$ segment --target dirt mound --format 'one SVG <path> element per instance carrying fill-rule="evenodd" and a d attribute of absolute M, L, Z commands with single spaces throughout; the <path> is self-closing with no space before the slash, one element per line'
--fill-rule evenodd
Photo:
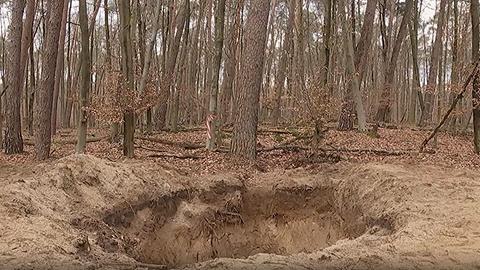
<path fill-rule="evenodd" d="M 149 169 L 149 174 L 144 174 L 147 170 L 141 165 L 111 163 L 91 156 L 79 155 L 65 158 L 54 164 L 40 165 L 31 170 L 1 178 L 0 197 L 0 214 L 3 218 L 0 222 L 0 259 L 5 265 L 44 264 L 75 264 L 81 267 L 87 262 L 106 261 L 118 261 L 133 262 L 131 258 L 125 255 L 125 244 L 118 233 L 102 220 L 106 213 L 115 205 L 129 205 L 133 208 L 136 204 L 142 203 L 148 198 L 156 197 L 163 193 L 168 193 L 182 182 L 182 177 L 173 172 L 160 169 L 156 170 Z M 177 181 L 168 181 L 173 178 Z M 108 251 L 118 252 L 113 254 Z"/>
<path fill-rule="evenodd" d="M 64 158 L 54 164 L 46 164 L 24 170 L 17 168 L 1 178 L 0 199 L 0 264 L 5 268 L 112 269 L 153 269 L 179 267 L 195 269 L 368 269 L 380 267 L 474 269 L 480 265 L 480 201 L 480 174 L 469 171 L 445 171 L 435 167 L 420 168 L 416 166 L 375 164 L 360 165 L 340 164 L 325 168 L 321 174 L 312 175 L 302 169 L 254 175 L 244 178 L 222 175 L 200 178 L 187 178 L 170 169 L 143 162 L 114 163 L 89 156 L 81 155 Z"/>

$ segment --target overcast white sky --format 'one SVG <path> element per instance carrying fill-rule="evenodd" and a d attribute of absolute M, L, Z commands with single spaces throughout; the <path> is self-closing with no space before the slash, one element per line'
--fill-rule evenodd
<path fill-rule="evenodd" d="M 435 12 L 437 5 L 438 0 L 423 0 L 423 4 L 421 14 L 422 18 L 426 21 L 430 21 L 433 17 L 435 14 Z M 9 18 L 10 16 L 8 7 L 9 3 L 2 5 L 0 9 L 1 14 L 0 21 L 0 27 L 2 27 L 4 32 L 5 30 L 8 25 Z M 78 1 L 77 0 L 73 0 L 73 10 L 74 8 L 75 10 L 78 5 Z M 89 4 L 89 9 L 93 5 L 93 1 L 89 0 L 87 1 Z M 101 16 L 102 12 L 99 12 L 99 16 Z"/>
<path fill-rule="evenodd" d="M 425 20 L 429 20 L 434 16 L 436 8 L 436 1 L 434 0 L 424 0 L 423 8 L 422 13 L 422 18 Z"/>

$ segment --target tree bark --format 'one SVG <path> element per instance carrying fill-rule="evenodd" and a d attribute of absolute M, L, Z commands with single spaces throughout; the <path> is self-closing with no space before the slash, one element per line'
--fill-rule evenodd
<path fill-rule="evenodd" d="M 158 32 L 161 24 L 160 24 L 162 5 L 161 3 L 155 3 L 154 6 L 156 5 L 155 12 L 153 20 L 154 21 L 153 26 L 152 33 L 146 53 L 142 72 L 142 76 L 140 81 L 139 88 L 140 93 L 144 93 L 146 86 L 147 80 L 149 75 L 151 64 L 153 57 L 153 52 L 155 45 L 157 41 Z M 151 114 L 151 108 L 147 108 L 147 133 L 150 133 L 152 131 Z"/>
<path fill-rule="evenodd" d="M 187 0 L 185 0 L 185 4 L 183 10 L 181 10 L 179 16 L 181 16 L 177 21 L 176 27 L 171 27 L 174 33 L 176 28 L 176 33 L 171 34 L 173 38 L 167 52 L 168 56 L 166 61 L 166 65 L 162 79 L 162 83 L 160 91 L 160 99 L 161 101 L 159 107 L 156 112 L 156 126 L 157 130 L 161 130 L 166 124 L 167 107 L 169 99 L 170 94 L 170 90 L 174 82 L 174 71 L 178 56 L 180 46 L 180 42 L 182 37 L 187 14 L 186 13 Z"/>
<path fill-rule="evenodd" d="M 340 0 L 339 5 L 340 18 L 341 18 L 343 29 L 344 48 L 346 61 L 346 75 L 349 81 L 347 88 L 351 89 L 346 93 L 347 98 L 344 100 L 342 112 L 339 121 L 339 129 L 344 130 L 351 130 L 353 127 L 353 117 L 351 108 L 353 102 L 355 105 L 358 121 L 358 130 L 362 132 L 367 131 L 366 122 L 366 117 L 362 99 L 362 95 L 360 91 L 360 84 L 359 75 L 356 70 L 355 61 L 359 67 L 359 65 L 361 57 L 355 57 L 355 51 L 353 45 L 352 34 L 351 36 L 352 29 L 348 24 L 343 0 Z M 361 46 L 362 46 L 361 50 L 362 57 L 365 50 L 364 46 L 367 46 L 366 41 L 362 40 Z M 373 12 L 369 10 L 371 18 L 375 16 L 374 8 L 373 7 Z M 371 36 L 367 31 L 364 36 Z M 370 9 L 372 5 L 371 4 L 372 0 L 370 0 Z M 376 3 L 372 6 L 376 8 Z"/>
<path fill-rule="evenodd" d="M 89 95 L 91 84 L 91 71 L 90 48 L 89 30 L 86 0 L 79 0 L 79 18 L 81 33 L 81 51 L 80 56 L 82 65 L 80 75 L 80 83 L 79 92 L 80 102 L 78 112 L 77 142 L 76 151 L 79 155 L 85 153 L 87 131 L 88 117 L 87 106 L 88 108 Z"/>
<path fill-rule="evenodd" d="M 476 73 L 473 79 L 472 101 L 473 109 L 473 118 L 474 136 L 474 140 L 475 152 L 480 155 L 480 77 L 478 73 Z M 480 51 L 480 6 L 478 0 L 472 0 L 471 3 L 470 8 L 472 23 L 472 57 L 475 62 L 479 61 Z"/>
<path fill-rule="evenodd" d="M 231 146 L 231 152 L 235 155 L 251 159 L 256 159 L 256 145 L 260 89 L 262 84 L 262 76 L 265 54 L 268 21 L 270 5 L 270 0 L 252 0 L 248 13 L 244 36 L 245 46 L 241 61 L 239 88 L 236 94 L 236 107 L 234 115 L 234 121 L 233 136 Z"/>
<path fill-rule="evenodd" d="M 35 0 L 28 0 L 26 3 L 25 19 L 23 25 L 21 51 L 21 65 L 19 78 L 20 77 L 20 81 L 26 82 L 25 91 L 25 102 L 24 121 L 23 125 L 28 127 L 29 131 L 32 131 L 32 120 L 29 113 L 29 108 L 34 105 L 28 102 L 30 101 L 29 96 L 33 96 L 34 89 L 27 84 L 29 79 L 25 75 L 28 69 L 28 65 L 27 65 L 29 53 L 30 48 L 33 46 L 33 24 L 34 22 L 37 4 L 38 2 Z M 36 83 L 30 80 L 30 86 L 34 85 Z"/>
<path fill-rule="evenodd" d="M 284 90 L 287 68 L 288 64 L 289 54 L 293 47 L 293 27 L 295 14 L 294 14 L 293 10 L 289 10 L 289 17 L 288 17 L 286 30 L 284 35 L 283 48 L 282 57 L 281 55 L 278 71 L 276 78 L 275 87 L 275 101 L 273 115 L 273 125 L 278 125 L 279 121 L 281 117 L 281 101 Z"/>
<path fill-rule="evenodd" d="M 58 98 L 60 90 L 64 82 L 64 59 L 66 30 L 67 19 L 68 15 L 68 6 L 70 2 L 69 0 L 64 7 L 62 19 L 59 42 L 59 51 L 57 57 L 56 69 L 55 74 L 55 81 L 53 97 L 51 127 L 52 125 L 52 136 L 56 134 L 57 128 L 57 117 L 58 113 L 57 112 Z"/>
<path fill-rule="evenodd" d="M 344 97 L 341 113 L 339 119 L 339 130 L 349 130 L 353 129 L 353 105 L 355 105 L 356 113 L 358 121 L 358 130 L 363 132 L 367 130 L 366 123 L 366 118 L 362 95 L 360 87 L 365 72 L 368 56 L 372 42 L 375 14 L 377 4 L 377 0 L 368 0 L 360 39 L 356 47 L 356 51 L 353 46 L 354 41 L 353 36 L 349 38 L 344 36 L 344 48 L 346 52 L 347 69 L 347 73 L 349 80 L 348 89 Z M 340 14 L 341 18 L 345 17 L 343 25 L 344 31 L 353 32 L 353 26 L 348 28 L 348 26 L 345 14 Z M 338 6 L 342 7 L 344 2 Z"/>
<path fill-rule="evenodd" d="M 156 3 L 155 13 L 153 19 L 154 23 L 152 29 L 152 35 L 149 41 L 148 47 L 145 53 L 144 63 L 142 71 L 142 76 L 140 80 L 139 89 L 140 93 L 143 93 L 145 90 L 152 60 L 153 50 L 156 43 L 157 36 L 160 26 L 160 18 L 162 6 L 161 3 Z"/>
<path fill-rule="evenodd" d="M 64 5 L 66 5 L 67 1 L 49 0 L 47 6 L 48 8 L 47 13 L 51 15 L 49 16 L 43 55 L 42 72 L 42 77 L 38 90 L 37 88 L 34 109 L 34 126 L 35 142 L 36 158 L 40 160 L 44 160 L 48 158 L 50 154 L 51 140 L 51 119 L 53 96 L 53 92 L 55 81 L 55 76 L 56 64 L 63 9 Z"/>
<path fill-rule="evenodd" d="M 225 14 L 225 0 L 217 0 L 216 4 L 215 23 L 215 55 L 213 61 L 213 66 L 212 87 L 210 95 L 209 110 L 209 116 L 207 117 L 208 127 L 209 125 L 208 133 L 208 137 L 206 147 L 210 151 L 215 149 L 217 145 L 217 133 L 219 124 L 218 117 L 218 95 L 219 87 L 220 69 L 222 60 L 223 50 L 224 36 Z"/>
<path fill-rule="evenodd" d="M 120 34 L 120 38 L 121 42 L 120 46 L 121 50 L 121 62 L 122 72 L 127 82 L 128 94 L 134 91 L 134 75 L 133 52 L 133 44 L 131 34 L 131 30 L 132 24 L 131 15 L 130 0 L 119 0 L 118 3 L 120 22 L 121 27 Z M 131 110 L 127 110 L 124 114 L 124 130 L 123 155 L 129 158 L 134 158 L 134 146 L 135 124 L 135 113 Z"/>
<path fill-rule="evenodd" d="M 411 15 L 413 8 L 414 4 L 414 0 L 407 0 L 404 13 L 400 27 L 396 37 L 391 57 L 390 58 L 385 76 L 385 80 L 383 85 L 383 89 L 381 93 L 380 100 L 376 115 L 376 119 L 377 125 L 381 122 L 385 122 L 390 111 L 391 103 L 391 94 L 393 86 L 395 79 L 395 73 L 397 62 L 399 56 L 403 41 L 408 31 L 407 25 L 411 19 Z"/>
<path fill-rule="evenodd" d="M 12 8 L 11 22 L 9 27 L 7 57 L 7 85 L 4 84 L 4 90 L 6 86 L 5 99 L 5 111 L 6 125 L 4 142 L 6 154 L 15 154 L 23 152 L 23 143 L 21 125 L 21 116 L 20 112 L 21 108 L 21 100 L 23 85 L 23 80 L 21 77 L 21 50 L 23 26 L 23 17 L 25 6 L 25 0 L 13 1 Z"/>
<path fill-rule="evenodd" d="M 411 93 L 410 112 L 408 117 L 408 121 L 411 125 L 416 123 L 416 102 L 418 97 L 420 109 L 423 113 L 424 107 L 424 103 L 423 96 L 421 92 L 421 86 L 419 65 L 418 54 L 418 33 L 419 13 L 417 5 L 417 0 L 414 0 L 415 4 L 414 3 L 415 8 L 416 6 L 412 22 L 409 23 L 410 38 L 412 55 L 413 69 L 413 81 Z"/>
<path fill-rule="evenodd" d="M 420 125 L 424 126 L 432 122 L 432 116 L 434 104 L 435 95 L 437 84 L 439 65 L 441 60 L 442 42 L 445 25 L 445 11 L 447 0 L 441 0 L 440 5 L 440 9 L 438 15 L 439 16 L 434 44 L 433 45 L 431 55 L 430 65 L 424 100 L 425 106 L 421 116 Z"/>

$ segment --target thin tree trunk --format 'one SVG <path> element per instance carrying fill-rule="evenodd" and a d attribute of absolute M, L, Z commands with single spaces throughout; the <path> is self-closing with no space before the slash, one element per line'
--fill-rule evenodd
<path fill-rule="evenodd" d="M 155 3 L 156 7 L 154 17 L 154 21 L 151 39 L 150 39 L 148 48 L 147 49 L 145 57 L 141 80 L 140 79 L 139 89 L 140 93 L 144 93 L 146 86 L 147 80 L 149 75 L 151 63 L 152 61 L 154 49 L 157 39 L 158 32 L 161 24 L 160 24 L 162 5 L 161 3 Z M 147 133 L 151 133 L 152 129 L 151 114 L 151 108 L 148 108 L 147 115 L 147 125 L 146 129 Z"/>
<path fill-rule="evenodd" d="M 445 25 L 445 11 L 447 0 L 441 0 L 440 5 L 439 15 L 435 40 L 432 48 L 430 65 L 427 83 L 424 100 L 425 106 L 421 116 L 420 125 L 424 126 L 431 123 L 434 104 L 435 94 L 437 86 L 438 74 L 439 65 L 441 60 L 442 42 Z"/>
<path fill-rule="evenodd" d="M 273 116 L 273 124 L 277 126 L 281 117 L 281 101 L 284 90 L 287 68 L 289 56 L 289 52 L 292 50 L 293 44 L 293 27 L 295 14 L 294 14 L 293 10 L 289 10 L 289 18 L 288 16 L 286 31 L 284 35 L 283 48 L 282 57 L 281 55 L 278 71 L 276 78 L 275 87 L 275 102 Z"/>
<path fill-rule="evenodd" d="M 454 25 L 453 27 L 454 33 L 452 51 L 452 65 L 451 84 L 451 88 L 449 96 L 449 100 L 453 100 L 455 98 L 455 94 L 458 89 L 458 85 L 460 80 L 460 67 L 459 60 L 460 56 L 459 51 L 459 28 L 458 5 L 458 0 L 453 0 L 454 20 Z M 459 111 L 455 111 L 455 112 L 452 116 L 449 124 L 450 126 L 449 128 L 451 132 L 455 132 L 457 124 L 458 116 Z"/>
<path fill-rule="evenodd" d="M 343 27 L 344 43 L 344 48 L 346 60 L 346 74 L 348 78 L 349 82 L 347 87 L 352 90 L 347 92 L 347 95 L 351 94 L 354 102 L 357 114 L 358 120 L 358 127 L 359 131 L 363 132 L 367 130 L 366 123 L 366 118 L 365 111 L 363 105 L 362 96 L 360 91 L 360 87 L 359 76 L 356 70 L 355 64 L 355 60 L 353 42 L 351 34 L 352 30 L 348 23 L 344 6 L 345 2 L 342 0 L 340 0 L 339 5 L 340 18 L 342 22 Z M 339 126 L 340 129 L 345 128 L 349 129 L 350 124 L 347 126 Z M 343 116 L 353 120 L 352 116 L 347 114 Z M 343 122 L 349 123 L 352 121 L 339 121 L 340 123 Z M 342 117 L 339 118 L 342 120 Z M 351 111 L 347 109 L 345 110 Z"/>
<path fill-rule="evenodd" d="M 354 39 L 350 38 L 344 36 L 344 48 L 346 52 L 347 70 L 349 81 L 348 90 L 344 97 L 342 112 L 339 118 L 339 130 L 351 130 L 353 127 L 353 105 L 355 105 L 356 113 L 358 121 L 358 127 L 359 131 L 367 131 L 366 118 L 362 95 L 360 87 L 365 71 L 373 35 L 373 27 L 375 16 L 375 12 L 377 4 L 377 0 L 369 0 L 367 3 L 364 22 L 362 29 L 361 36 L 355 50 L 353 46 Z M 348 28 L 346 17 L 342 27 L 347 31 L 353 32 L 353 26 Z M 343 3 L 338 6 L 342 7 Z M 353 66 L 350 65 L 352 60 Z M 344 15 L 340 15 L 341 19 Z"/>
<path fill-rule="evenodd" d="M 22 39 L 21 60 L 20 77 L 22 81 L 28 82 L 28 73 L 26 77 L 25 75 L 28 69 L 28 62 L 29 50 L 33 44 L 33 23 L 34 23 L 37 4 L 38 2 L 35 0 L 28 0 L 26 3 L 26 11 L 25 18 L 23 26 Z M 33 130 L 32 129 L 32 120 L 29 113 L 29 107 L 34 105 L 29 103 L 29 96 L 34 94 L 33 88 L 28 89 L 30 85 L 26 84 L 25 89 L 25 103 L 26 105 L 24 113 L 25 114 L 24 121 L 23 125 L 28 127 L 29 131 Z M 32 85 L 32 82 L 29 83 Z"/>
<path fill-rule="evenodd" d="M 64 60 L 66 29 L 67 20 L 68 14 L 68 8 L 70 1 L 68 1 L 64 8 L 62 17 L 62 21 L 60 33 L 59 44 L 59 51 L 57 57 L 56 69 L 55 74 L 55 81 L 53 97 L 52 110 L 51 124 L 52 128 L 51 127 L 52 136 L 56 134 L 57 128 L 57 111 L 58 99 L 60 88 L 64 83 Z"/>
<path fill-rule="evenodd" d="M 480 155 L 480 77 L 478 73 L 476 73 L 473 79 L 472 101 L 473 109 L 473 118 L 474 136 L 474 140 L 475 152 Z M 479 61 L 480 51 L 480 6 L 478 0 L 471 0 L 470 10 L 471 14 L 472 24 L 472 55 L 473 61 Z"/>
<path fill-rule="evenodd" d="M 174 87 L 173 96 L 173 101 L 171 105 L 171 113 L 170 117 L 171 121 L 171 125 L 170 129 L 173 133 L 178 131 L 178 124 L 180 100 L 180 91 L 182 91 L 182 86 L 184 69 L 185 67 L 181 65 L 185 64 L 184 60 L 186 59 L 186 52 L 188 47 L 189 41 L 189 35 L 190 27 L 189 29 L 190 21 L 190 0 L 185 1 L 185 19 L 183 27 L 183 52 L 180 59 L 178 66 L 179 71 L 175 77 L 177 87 Z M 177 86 L 180 85 L 180 87 Z"/>
<path fill-rule="evenodd" d="M 170 94 L 170 90 L 174 82 L 174 71 L 178 56 L 180 46 L 180 42 L 182 37 L 187 14 L 186 13 L 187 2 L 186 1 L 190 0 L 185 0 L 184 8 L 180 12 L 177 26 L 171 28 L 173 33 L 175 28 L 177 29 L 175 34 L 172 33 L 173 38 L 172 42 L 169 47 L 168 52 L 168 57 L 166 61 L 166 67 L 164 73 L 162 77 L 162 83 L 160 97 L 161 102 L 158 109 L 156 113 L 156 124 L 157 130 L 161 130 L 165 125 L 166 121 L 167 109 Z"/>
<path fill-rule="evenodd" d="M 219 87 L 220 69 L 222 60 L 223 50 L 224 36 L 225 14 L 225 0 L 217 0 L 216 4 L 215 23 L 215 53 L 213 61 L 213 65 L 212 88 L 210 94 L 209 111 L 209 115 L 207 119 L 209 129 L 208 130 L 208 137 L 207 141 L 206 146 L 208 150 L 214 150 L 217 145 L 218 117 L 218 95 Z"/>
<path fill-rule="evenodd" d="M 121 29 L 120 32 L 120 37 L 121 43 L 120 45 L 122 58 L 121 60 L 122 71 L 126 80 L 129 94 L 134 91 L 134 76 L 133 53 L 133 44 L 131 34 L 132 21 L 131 17 L 130 0 L 119 0 L 118 3 L 120 22 Z M 129 110 L 129 111 L 124 112 L 124 130 L 123 155 L 129 158 L 134 158 L 134 145 L 135 123 L 135 116 L 134 112 Z"/>
<path fill-rule="evenodd" d="M 86 138 L 88 123 L 88 114 L 87 110 L 89 97 L 88 97 L 91 85 L 91 74 L 90 48 L 88 18 L 87 11 L 86 0 L 79 0 L 79 18 L 81 33 L 81 56 L 80 54 L 82 65 L 80 75 L 80 90 L 79 94 L 80 100 L 78 117 L 77 138 L 76 152 L 81 154 L 85 153 L 86 143 Z"/>
<path fill-rule="evenodd" d="M 225 49 L 226 50 L 225 55 L 226 57 L 224 67 L 222 87 L 221 88 L 222 90 L 220 107 L 221 115 L 221 119 L 222 124 L 226 122 L 229 118 L 231 111 L 230 110 L 233 92 L 233 85 L 235 77 L 237 62 L 237 49 L 239 45 L 241 22 L 241 16 L 244 3 L 244 0 L 240 0 L 236 2 L 235 11 L 235 16 L 234 21 L 231 27 L 230 34 L 228 38 L 228 43 Z"/>
<path fill-rule="evenodd" d="M 376 114 L 376 118 L 377 126 L 379 122 L 385 122 L 390 111 L 391 103 L 391 96 L 394 82 L 395 78 L 395 73 L 397 62 L 399 56 L 403 41 L 408 31 L 407 27 L 410 20 L 414 4 L 414 0 L 407 0 L 404 15 L 398 32 L 395 41 L 391 57 L 388 64 L 383 87 L 381 94 L 380 101 Z"/>
<path fill-rule="evenodd" d="M 328 85 L 329 71 L 331 56 L 331 49 L 332 23 L 333 12 L 335 4 L 335 0 L 325 0 L 325 5 L 324 26 L 323 37 L 324 55 L 325 59 L 324 60 L 324 65 L 321 73 L 323 77 L 324 85 Z"/>

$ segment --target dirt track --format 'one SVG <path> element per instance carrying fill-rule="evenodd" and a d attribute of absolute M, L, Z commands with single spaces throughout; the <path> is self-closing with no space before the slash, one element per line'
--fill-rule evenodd
<path fill-rule="evenodd" d="M 0 265 L 5 269 L 73 268 L 84 269 L 153 269 L 161 266 L 200 269 L 370 269 L 375 268 L 434 269 L 480 269 L 480 174 L 467 170 L 449 170 L 426 166 L 374 164 L 359 165 L 347 163 L 328 165 L 315 175 L 300 169 L 292 171 L 280 171 L 243 177 L 224 175 L 199 178 L 186 177 L 144 162 L 113 163 L 89 156 L 70 156 L 52 164 L 41 165 L 31 168 L 0 168 Z M 213 257 L 234 257 L 243 259 L 228 258 L 209 260 Z M 196 260 L 202 263 L 187 266 Z M 145 262 L 138 264 L 133 257 Z"/>

